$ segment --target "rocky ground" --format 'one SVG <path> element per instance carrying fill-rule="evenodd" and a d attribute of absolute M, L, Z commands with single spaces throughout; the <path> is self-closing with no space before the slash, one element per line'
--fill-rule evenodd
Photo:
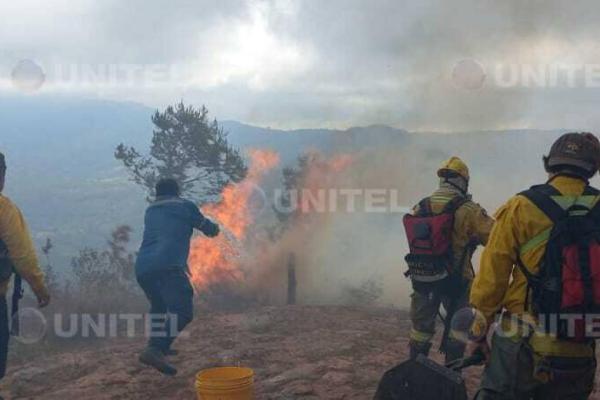
<path fill-rule="evenodd" d="M 294 306 L 290 307 L 268 307 L 242 313 L 208 313 L 198 316 L 189 330 L 189 337 L 176 343 L 180 353 L 173 361 L 179 369 L 179 375 L 173 378 L 165 377 L 140 365 L 135 358 L 143 345 L 142 339 L 125 339 L 113 340 L 103 345 L 74 352 L 61 352 L 11 366 L 7 377 L 3 382 L 1 394 L 8 399 L 195 399 L 194 385 L 195 375 L 199 370 L 216 365 L 241 365 L 253 368 L 256 373 L 256 399 L 371 399 L 381 376 L 388 369 L 406 358 L 409 325 L 402 314 L 390 309 Z M 469 372 L 467 379 L 471 392 L 476 385 L 480 370 L 476 369 Z"/>

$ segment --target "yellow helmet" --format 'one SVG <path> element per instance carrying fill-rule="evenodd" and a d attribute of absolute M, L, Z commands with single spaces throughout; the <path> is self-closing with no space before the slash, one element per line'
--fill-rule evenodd
<path fill-rule="evenodd" d="M 461 176 L 468 181 L 470 178 L 469 169 L 463 160 L 458 157 L 451 157 L 449 160 L 445 161 L 439 169 L 437 173 L 439 177 L 448 177 L 453 174 L 457 174 Z"/>

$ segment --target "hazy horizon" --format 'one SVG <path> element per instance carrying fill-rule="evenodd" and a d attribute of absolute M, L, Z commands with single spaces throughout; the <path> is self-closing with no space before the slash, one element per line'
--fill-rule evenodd
<path fill-rule="evenodd" d="M 600 53 L 594 43 L 599 29 L 593 17 L 600 9 L 600 3 L 589 0 L 567 5 L 559 1 L 544 2 L 542 7 L 519 1 L 491 2 L 430 0 L 421 2 L 379 0 L 366 9 L 359 0 L 322 2 L 277 0 L 206 2 L 172 1 L 164 8 L 159 1 L 106 2 L 55 0 L 27 0 L 0 4 L 4 22 L 0 30 L 4 48 L 0 54 L 0 93 L 19 94 L 22 90 L 53 94 L 74 94 L 106 99 L 133 101 L 158 109 L 181 99 L 192 104 L 205 104 L 219 120 L 236 120 L 259 126 L 290 129 L 316 127 L 345 129 L 352 126 L 387 125 L 418 131 L 449 131 L 571 127 L 578 130 L 596 130 L 600 124 L 595 104 L 600 94 Z M 41 75 L 44 82 L 34 82 Z"/>

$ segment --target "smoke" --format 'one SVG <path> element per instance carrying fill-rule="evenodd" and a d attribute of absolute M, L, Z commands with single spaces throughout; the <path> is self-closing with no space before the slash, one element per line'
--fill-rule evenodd
<path fill-rule="evenodd" d="M 295 211 L 285 223 L 287 228 L 271 242 L 255 248 L 249 264 L 243 268 L 253 272 L 249 285 L 256 291 L 263 293 L 270 302 L 285 302 L 287 271 L 290 256 L 294 257 L 298 284 L 298 301 L 305 304 L 355 304 L 363 302 L 406 306 L 410 289 L 409 281 L 404 277 L 406 246 L 402 223 L 403 214 L 416 201 L 415 193 L 425 193 L 430 185 L 415 178 L 420 170 L 425 170 L 427 161 L 413 152 L 410 145 L 401 151 L 374 149 L 329 155 L 310 152 L 298 185 L 300 190 L 294 193 L 296 198 Z"/>
<path fill-rule="evenodd" d="M 328 134 L 331 145 L 320 143 L 321 152 L 311 151 L 300 163 L 285 161 L 272 170 L 259 167 L 260 175 L 251 174 L 264 192 L 267 205 L 260 214 L 247 218 L 252 209 L 246 202 L 250 197 L 237 190 L 228 193 L 218 213 L 208 213 L 233 232 L 235 226 L 227 221 L 243 222 L 244 232 L 236 243 L 243 247 L 242 257 L 235 257 L 228 262 L 218 259 L 210 264 L 207 250 L 197 251 L 198 259 L 214 272 L 225 269 L 238 280 L 240 298 L 255 299 L 268 304 L 281 304 L 286 302 L 288 265 L 292 254 L 295 258 L 298 302 L 308 304 L 353 304 L 370 301 L 375 296 L 376 304 L 408 307 L 411 282 L 404 277 L 407 248 L 402 221 L 403 213 L 436 189 L 439 181 L 436 172 L 440 164 L 451 156 L 459 156 L 467 162 L 471 171 L 471 194 L 491 214 L 509 198 L 532 185 L 542 183 L 547 179 L 542 163 L 542 155 L 547 154 L 551 144 L 563 131 L 546 131 L 485 132 L 461 134 L 415 134 L 383 127 L 370 127 Z M 272 207 L 281 211 L 277 193 L 286 187 L 282 181 L 281 167 L 294 167 L 296 174 L 283 174 L 296 190 L 296 203 L 280 222 Z M 359 191 L 352 204 L 344 193 Z M 222 283 L 222 274 L 216 273 L 212 282 Z M 477 271 L 479 253 L 473 259 Z M 206 277 L 207 269 L 203 268 L 202 278 Z M 241 210 L 243 218 L 234 215 Z M 213 240 L 202 240 L 208 246 Z M 247 187 L 243 182 L 238 188 Z"/>
<path fill-rule="evenodd" d="M 403 212 L 434 191 L 439 181 L 435 172 L 442 162 L 454 154 L 463 158 L 471 168 L 471 190 L 475 202 L 479 203 L 491 214 L 513 195 L 535 184 L 543 183 L 547 178 L 540 159 L 561 132 L 526 131 L 477 133 L 448 135 L 438 134 L 409 134 L 394 130 L 394 135 L 385 135 L 375 127 L 359 132 L 354 138 L 348 131 L 346 140 L 335 141 L 338 145 L 332 154 L 316 154 L 299 184 L 303 188 L 308 188 L 315 203 L 319 203 L 319 193 L 324 194 L 322 204 L 326 205 L 324 213 L 310 208 L 301 211 L 281 235 L 276 235 L 274 240 L 264 241 L 252 251 L 251 262 L 243 267 L 252 273 L 247 287 L 264 295 L 268 301 L 278 303 L 285 302 L 287 270 L 290 254 L 295 254 L 299 303 L 342 304 L 354 303 L 350 295 L 360 297 L 362 290 L 377 292 L 377 304 L 409 307 L 410 281 L 404 277 L 406 266 L 404 259 L 408 249 L 402 223 Z M 382 194 L 384 207 L 373 210 L 366 207 L 369 190 Z M 347 189 L 359 191 L 353 210 L 348 211 L 348 200 L 338 194 Z M 330 169 L 339 159 L 347 160 L 340 169 Z M 332 208 L 330 190 L 339 195 L 333 202 L 337 207 Z M 478 269 L 480 252 L 473 257 L 474 267 Z M 361 138 L 372 145 L 365 145 L 356 138 Z"/>
<path fill-rule="evenodd" d="M 582 126 L 584 120 L 599 124 L 592 107 L 598 92 L 594 87 L 569 88 L 564 86 L 529 85 L 520 79 L 512 85 L 500 86 L 496 81 L 500 72 L 509 66 L 542 71 L 555 64 L 579 65 L 599 63 L 600 59 L 592 44 L 599 28 L 593 17 L 598 12 L 599 4 L 593 1 L 585 1 L 574 4 L 557 1 L 454 1 L 426 0 L 422 1 L 378 1 L 376 7 L 365 8 L 360 1 L 330 2 L 313 8 L 305 1 L 292 18 L 272 16 L 272 26 L 283 35 L 314 44 L 318 60 L 326 60 L 303 81 L 326 101 L 335 94 L 338 107 L 332 109 L 322 104 L 316 107 L 326 123 L 341 119 L 347 123 L 383 123 L 421 131 L 434 130 L 448 131 L 537 127 L 547 129 Z M 465 87 L 464 80 L 456 80 L 455 74 L 464 60 L 475 61 L 482 70 L 462 71 L 485 77 L 480 88 Z"/>
<path fill-rule="evenodd" d="M 79 2 L 76 7 L 64 0 L 50 6 L 34 0 L 16 3 L 2 2 L 0 10 L 7 24 L 0 31 L 6 39 L 0 71 L 5 79 L 20 59 L 31 59 L 41 64 L 49 78 L 44 90 L 51 91 L 54 65 L 89 67 L 95 72 L 110 64 L 139 66 L 154 76 L 153 65 L 183 65 L 195 73 L 156 88 L 148 81 L 120 82 L 113 88 L 74 84 L 65 88 L 113 98 L 134 100 L 161 106 L 177 98 L 206 104 L 222 118 L 275 127 L 343 127 L 381 123 L 419 131 L 438 130 L 449 131 L 533 127 L 547 129 L 566 127 L 594 129 L 600 122 L 596 109 L 599 87 L 529 86 L 523 82 L 501 87 L 493 81 L 498 66 L 509 65 L 544 69 L 553 64 L 586 65 L 600 64 L 596 43 L 600 27 L 596 21 L 600 3 L 590 0 L 568 3 L 557 0 L 458 1 L 432 0 L 414 1 L 378 0 L 372 7 L 359 0 L 335 0 L 324 2 L 283 0 L 198 2 L 175 0 L 166 8 L 159 2 L 136 0 L 123 7 L 120 2 Z M 464 59 L 482 67 L 456 71 Z M 60 58 L 52 52 L 54 42 L 63 44 Z M 481 86 L 464 85 L 482 79 Z M 34 31 L 22 26 L 42 27 Z M 130 25 L 131 20 L 148 21 Z M 169 46 L 156 46 L 167 41 Z"/>

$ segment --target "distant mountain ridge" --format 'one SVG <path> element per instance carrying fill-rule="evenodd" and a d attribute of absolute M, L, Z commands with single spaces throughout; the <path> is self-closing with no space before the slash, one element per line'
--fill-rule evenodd
<path fill-rule="evenodd" d="M 66 97 L 39 96 L 0 97 L 0 150 L 6 153 L 9 166 L 7 193 L 23 208 L 39 245 L 49 236 L 55 241 L 56 263 L 66 265 L 77 249 L 101 244 L 114 226 L 125 223 L 133 226 L 137 241 L 140 232 L 145 204 L 143 191 L 130 182 L 126 172 L 113 157 L 114 148 L 121 142 L 146 150 L 151 140 L 152 130 L 151 116 L 155 110 L 140 104 Z M 249 148 L 268 148 L 279 152 L 284 166 L 293 164 L 297 156 L 307 150 L 318 150 L 325 153 L 363 151 L 370 148 L 380 148 L 388 151 L 401 150 L 408 146 L 432 164 L 451 154 L 458 154 L 467 158 L 476 176 L 488 180 L 502 180 L 502 186 L 512 190 L 543 175 L 540 171 L 540 157 L 560 131 L 537 131 L 531 130 L 445 134 L 411 133 L 404 130 L 380 125 L 350 128 L 346 130 L 314 129 L 282 130 L 263 128 L 228 120 L 221 122 L 232 144 L 243 150 Z M 481 189 L 484 198 L 493 196 L 493 184 Z M 418 179 L 427 171 L 410 171 Z M 507 191 L 494 196 L 505 198 L 511 193 Z"/>

